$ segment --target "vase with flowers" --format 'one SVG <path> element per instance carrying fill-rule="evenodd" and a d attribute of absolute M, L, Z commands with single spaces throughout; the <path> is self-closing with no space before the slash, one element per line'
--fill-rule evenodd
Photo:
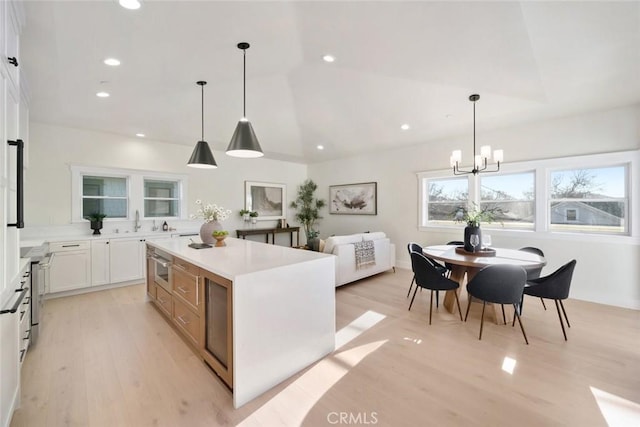
<path fill-rule="evenodd" d="M 222 226 L 220 222 L 225 220 L 230 216 L 231 211 L 215 204 L 205 204 L 199 199 L 195 202 L 198 208 L 195 214 L 190 215 L 190 219 L 202 219 L 206 222 L 200 227 L 200 237 L 203 243 L 208 243 L 210 244 L 216 242 L 213 236 L 213 232 L 217 230 L 222 230 Z"/>
<path fill-rule="evenodd" d="M 475 252 L 476 248 L 478 249 L 482 248 L 482 235 L 480 226 L 482 222 L 490 223 L 493 222 L 496 216 L 502 209 L 495 207 L 487 207 L 480 209 L 475 203 L 470 207 L 459 207 L 454 213 L 454 221 L 459 222 L 464 222 L 467 224 L 464 231 L 464 249 L 469 252 Z M 472 238 L 472 236 L 477 236 L 477 238 Z"/>

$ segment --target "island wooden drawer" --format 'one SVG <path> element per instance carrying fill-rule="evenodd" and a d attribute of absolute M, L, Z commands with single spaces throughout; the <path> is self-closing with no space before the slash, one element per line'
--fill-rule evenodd
<path fill-rule="evenodd" d="M 190 306 L 192 310 L 198 311 L 198 306 L 201 302 L 201 296 L 199 295 L 198 282 L 198 276 L 193 275 L 186 270 L 182 270 L 179 266 L 173 269 L 173 290 L 174 296 L 177 296 Z"/>
<path fill-rule="evenodd" d="M 157 296 L 157 290 L 156 292 L 157 285 L 153 282 L 149 282 L 148 280 L 147 285 L 147 293 L 149 296 L 151 300 L 156 300 Z"/>
<path fill-rule="evenodd" d="M 175 323 L 197 347 L 200 343 L 200 318 L 188 308 L 188 306 L 177 299 L 174 299 L 174 305 L 173 318 Z"/>
<path fill-rule="evenodd" d="M 167 316 L 171 317 L 172 309 L 172 298 L 171 294 L 161 287 L 156 286 L 156 302 L 158 306 L 161 310 L 167 314 Z"/>
<path fill-rule="evenodd" d="M 176 257 L 174 257 L 173 262 L 173 267 L 176 267 L 176 269 L 180 269 L 189 273 L 197 277 L 200 273 L 200 268 L 186 261 Z"/>

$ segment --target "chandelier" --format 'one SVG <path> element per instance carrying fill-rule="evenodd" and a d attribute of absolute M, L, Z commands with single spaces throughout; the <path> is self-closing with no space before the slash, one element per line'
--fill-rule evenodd
<path fill-rule="evenodd" d="M 474 161 L 472 170 L 465 170 L 460 168 L 459 164 L 462 158 L 462 150 L 453 150 L 450 159 L 450 165 L 453 169 L 454 175 L 475 174 L 473 175 L 483 172 L 497 172 L 500 168 L 500 164 L 503 160 L 503 150 L 495 150 L 493 153 L 493 159 L 496 164 L 494 168 L 488 170 L 489 159 L 491 156 L 491 147 L 487 145 L 480 147 L 480 154 L 476 154 L 475 125 L 475 103 L 481 97 L 477 94 L 473 94 L 468 99 L 473 102 L 473 157 Z"/>

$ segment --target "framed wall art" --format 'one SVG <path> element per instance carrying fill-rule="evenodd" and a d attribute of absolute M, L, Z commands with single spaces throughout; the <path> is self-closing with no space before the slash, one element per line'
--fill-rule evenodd
<path fill-rule="evenodd" d="M 329 204 L 330 214 L 373 215 L 377 215 L 377 182 L 364 183 L 337 185 L 329 186 Z"/>
<path fill-rule="evenodd" d="M 258 214 L 257 220 L 271 220 L 286 219 L 286 184 L 269 183 L 249 181 L 245 181 L 245 209 L 259 213 Z"/>

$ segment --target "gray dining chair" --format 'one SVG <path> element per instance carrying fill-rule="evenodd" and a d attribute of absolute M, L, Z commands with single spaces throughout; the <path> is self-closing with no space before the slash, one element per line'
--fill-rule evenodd
<path fill-rule="evenodd" d="M 484 313 L 487 302 L 501 304 L 504 318 L 504 304 L 511 304 L 514 308 L 514 323 L 517 318 L 526 343 L 528 346 L 528 341 L 519 313 L 518 307 L 521 301 L 526 281 L 526 273 L 523 267 L 519 266 L 503 264 L 497 264 L 488 266 L 479 271 L 471 281 L 467 285 L 467 290 L 470 295 L 464 321 L 466 321 L 468 316 L 471 303 L 471 296 L 483 302 L 479 338 L 480 341 L 482 337 Z"/>
<path fill-rule="evenodd" d="M 524 268 L 527 274 L 527 281 L 538 278 L 540 277 L 543 267 Z M 543 257 L 545 256 L 543 251 L 536 247 L 525 247 L 518 249 L 521 251 L 532 253 L 537 255 Z M 543 298 L 539 298 L 545 310 L 547 309 Z"/>

